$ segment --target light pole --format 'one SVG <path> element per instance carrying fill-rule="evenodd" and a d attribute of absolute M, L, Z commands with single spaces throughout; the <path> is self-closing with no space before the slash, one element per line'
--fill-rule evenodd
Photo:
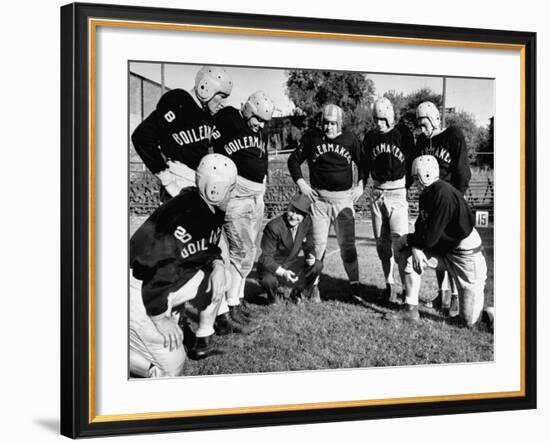
<path fill-rule="evenodd" d="M 446 77 L 443 77 L 442 97 L 442 102 L 441 123 L 441 127 L 444 128 L 445 126 L 446 105 Z"/>

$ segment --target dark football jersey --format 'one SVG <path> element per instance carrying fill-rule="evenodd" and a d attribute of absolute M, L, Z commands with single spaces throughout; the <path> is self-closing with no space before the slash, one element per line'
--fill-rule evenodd
<path fill-rule="evenodd" d="M 203 156 L 207 154 L 212 140 L 219 136 L 214 127 L 211 116 L 201 108 L 187 91 L 180 89 L 174 89 L 164 94 L 160 99 L 155 110 L 136 129 L 132 135 L 132 141 L 137 152 L 147 167 L 155 174 L 167 168 L 166 160 L 178 161 L 195 170 Z"/>
<path fill-rule="evenodd" d="M 474 227 L 475 219 L 473 212 L 460 192 L 450 184 L 442 180 L 438 180 L 423 191 L 419 199 L 419 215 L 416 221 L 414 233 L 408 235 L 407 241 L 410 246 L 422 249 L 432 249 L 444 254 L 454 248 L 471 233 Z"/>
<path fill-rule="evenodd" d="M 320 129 L 312 129 L 304 134 L 300 144 L 289 157 L 288 166 L 290 173 L 295 182 L 302 177 L 301 164 L 307 160 L 310 174 L 310 183 L 314 188 L 332 191 L 341 191 L 350 189 L 353 184 L 353 161 L 359 167 L 361 162 L 361 148 L 359 140 L 352 132 L 344 131 L 337 137 L 333 139 L 328 139 Z"/>
<path fill-rule="evenodd" d="M 196 188 L 184 188 L 181 193 L 158 208 L 130 238 L 130 264 L 134 277 L 142 281 L 142 297 L 147 312 L 150 316 L 161 314 L 167 310 L 167 295 L 183 286 L 198 270 L 209 269 L 215 259 L 221 259 L 221 251 L 218 245 L 224 221 L 224 213 L 216 208 L 214 213 L 200 196 Z"/>
<path fill-rule="evenodd" d="M 451 126 L 436 136 L 429 138 L 422 134 L 417 139 L 415 151 L 415 157 L 422 155 L 433 155 L 437 160 L 439 165 L 440 173 L 439 177 L 452 185 L 461 192 L 464 193 L 468 187 L 471 176 L 469 164 L 467 147 L 463 133 L 459 128 Z"/>
<path fill-rule="evenodd" d="M 264 132 L 255 133 L 249 129 L 247 121 L 242 116 L 238 110 L 229 106 L 218 112 L 215 116 L 215 125 L 221 136 L 213 141 L 214 151 L 229 157 L 233 160 L 237 167 L 238 174 L 242 177 L 255 182 L 262 183 L 267 173 L 268 166 L 267 143 L 267 138 Z"/>
<path fill-rule="evenodd" d="M 363 163 L 362 170 L 365 177 L 371 174 L 373 179 L 380 182 L 394 181 L 405 177 L 410 169 L 410 160 L 414 146 L 414 139 L 409 129 L 405 125 L 396 127 L 385 133 L 380 133 L 376 131 L 371 131 L 367 133 L 363 141 L 363 153 L 362 157 Z"/>

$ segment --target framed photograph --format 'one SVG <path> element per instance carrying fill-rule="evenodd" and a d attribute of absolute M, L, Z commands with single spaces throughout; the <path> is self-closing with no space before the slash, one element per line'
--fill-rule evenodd
<path fill-rule="evenodd" d="M 536 37 L 535 33 L 75 3 L 61 7 L 61 434 L 72 438 L 122 434 L 232 428 L 536 408 Z"/>

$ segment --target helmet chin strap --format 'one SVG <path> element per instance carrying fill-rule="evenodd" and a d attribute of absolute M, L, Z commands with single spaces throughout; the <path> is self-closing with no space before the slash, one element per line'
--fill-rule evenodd
<path fill-rule="evenodd" d="M 428 119 L 429 122 L 432 129 L 429 136 L 427 137 L 432 138 L 442 132 L 441 126 L 436 127 L 432 124 L 431 120 Z"/>
<path fill-rule="evenodd" d="M 430 129 L 429 132 L 426 128 L 425 134 L 428 138 L 432 138 L 434 134 L 435 130 L 435 129 L 431 122 L 428 119 L 428 121 L 430 125 Z"/>
<path fill-rule="evenodd" d="M 198 96 L 197 94 L 196 87 L 193 87 L 191 95 L 194 100 L 199 107 L 210 114 L 211 113 L 208 104 L 211 100 L 213 97 L 210 100 L 206 101 L 201 101 Z"/>

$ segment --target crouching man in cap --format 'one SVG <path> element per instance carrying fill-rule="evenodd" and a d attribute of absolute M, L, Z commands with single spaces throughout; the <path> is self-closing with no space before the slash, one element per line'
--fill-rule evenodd
<path fill-rule="evenodd" d="M 470 328 L 481 318 L 484 304 L 484 291 L 487 272 L 487 266 L 482 250 L 482 242 L 479 234 L 474 227 L 475 221 L 474 215 L 461 193 L 450 184 L 439 179 L 439 167 L 436 158 L 430 155 L 423 155 L 415 159 L 412 165 L 412 175 L 418 182 L 419 186 L 423 189 L 419 199 L 419 215 L 415 225 L 415 232 L 401 237 L 398 246 L 398 263 L 405 276 L 406 297 L 403 309 L 397 313 L 390 315 L 389 319 L 419 321 L 418 305 L 421 276 L 426 267 L 448 272 L 458 288 L 460 311 L 460 322 Z"/>
<path fill-rule="evenodd" d="M 314 302 L 320 302 L 320 294 L 316 283 L 323 267 L 322 262 L 315 258 L 314 251 L 312 222 L 309 212 L 311 202 L 307 196 L 297 193 L 291 201 L 285 213 L 273 219 L 266 225 L 261 242 L 262 253 L 259 259 L 258 268 L 260 283 L 267 293 L 269 302 L 274 302 L 277 298 L 280 285 L 293 287 L 292 295 L 298 303 L 303 298 L 310 299 Z M 298 256 L 301 250 L 303 250 L 305 261 Z"/>

